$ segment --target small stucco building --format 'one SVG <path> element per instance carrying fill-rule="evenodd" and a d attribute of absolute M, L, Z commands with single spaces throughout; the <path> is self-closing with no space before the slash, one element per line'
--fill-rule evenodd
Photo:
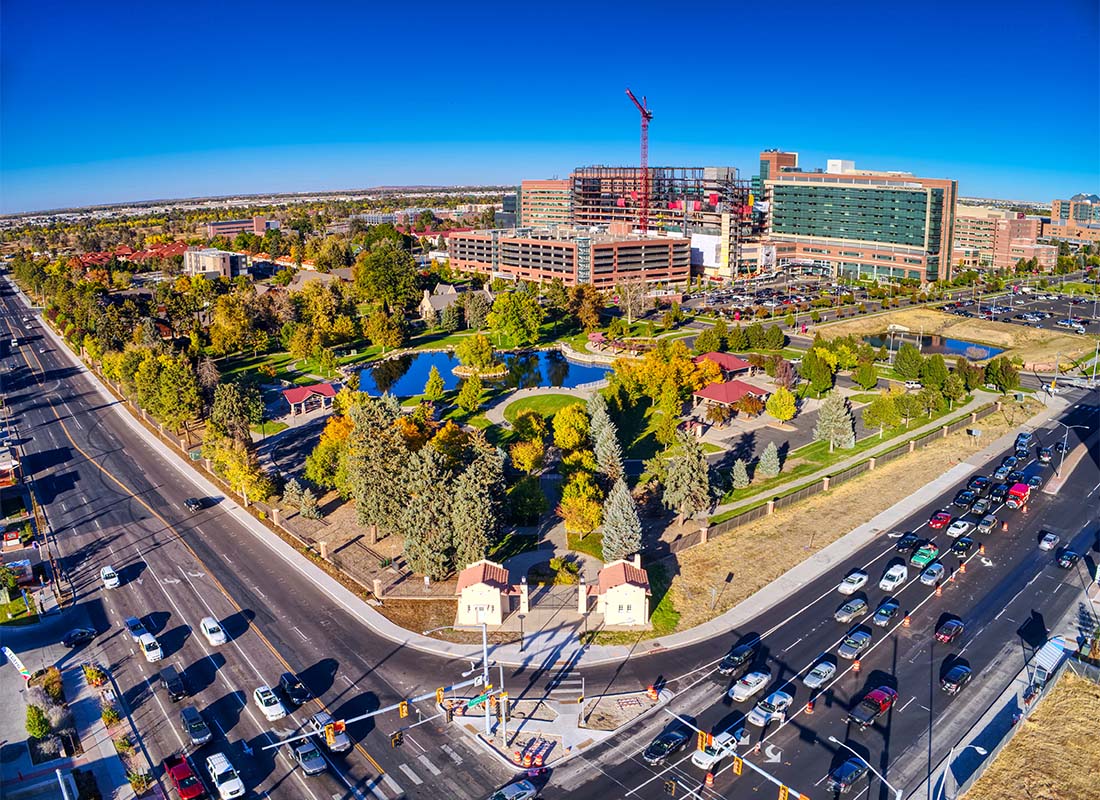
<path fill-rule="evenodd" d="M 647 573 L 641 568 L 639 555 L 635 555 L 633 561 L 621 560 L 610 562 L 601 569 L 598 577 L 596 613 L 602 614 L 605 626 L 622 626 L 643 627 L 648 626 L 650 613 L 649 602 L 651 591 Z"/>
<path fill-rule="evenodd" d="M 476 626 L 482 623 L 499 626 L 510 609 L 512 594 L 518 594 L 518 590 L 509 583 L 508 571 L 500 564 L 486 560 L 481 560 L 470 565 L 459 573 L 456 592 L 459 598 L 455 625 L 461 626 Z"/>
<path fill-rule="evenodd" d="M 466 287 L 457 287 L 453 285 L 440 283 L 430 292 L 425 288 L 418 310 L 422 318 L 440 314 L 447 308 L 457 302 L 462 303 L 467 293 L 480 294 L 490 306 L 494 299 L 492 294 L 487 289 L 470 289 Z"/>

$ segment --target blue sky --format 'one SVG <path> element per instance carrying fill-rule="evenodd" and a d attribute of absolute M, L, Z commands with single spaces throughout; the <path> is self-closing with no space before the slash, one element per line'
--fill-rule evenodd
<path fill-rule="evenodd" d="M 39 0 L 4 0 L 0 40 L 0 212 L 145 199 L 275 191 L 306 191 L 399 184 L 510 183 L 565 174 L 577 165 L 637 163 L 638 116 L 623 92 L 627 86 L 648 97 L 655 114 L 650 133 L 650 164 L 732 164 L 753 175 L 761 148 L 796 150 L 804 167 L 824 166 L 826 157 L 854 159 L 858 167 L 892 169 L 959 180 L 960 194 L 1041 200 L 1100 189 L 1100 15 L 1094 0 L 922 2 L 900 11 L 898 4 L 876 2 L 696 3 L 465 3 L 251 2 L 195 0 L 186 4 Z"/>

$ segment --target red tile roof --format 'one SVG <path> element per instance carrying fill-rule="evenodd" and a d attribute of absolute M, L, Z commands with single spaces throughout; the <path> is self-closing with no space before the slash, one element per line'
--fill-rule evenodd
<path fill-rule="evenodd" d="M 296 387 L 284 390 L 283 394 L 288 403 L 294 405 L 302 402 L 312 395 L 317 395 L 330 398 L 335 397 L 336 393 L 335 389 L 332 385 L 323 383 L 309 386 Z"/>
<path fill-rule="evenodd" d="M 766 391 L 740 380 L 734 380 L 721 383 L 710 384 L 692 393 L 697 397 L 729 405 L 735 403 L 747 394 L 752 394 L 762 398 L 767 395 Z"/>
<path fill-rule="evenodd" d="M 621 560 L 610 563 L 599 571 L 598 593 L 603 594 L 618 586 L 626 584 L 641 587 L 650 595 L 650 587 L 647 572 L 628 561 Z"/>
<path fill-rule="evenodd" d="M 508 572 L 503 566 L 487 560 L 481 560 L 467 567 L 459 573 L 456 594 L 460 594 L 464 588 L 481 584 L 485 584 L 505 592 L 511 591 Z"/>
<path fill-rule="evenodd" d="M 748 362 L 734 355 L 728 353 L 714 352 L 709 352 L 698 356 L 693 359 L 694 363 L 700 363 L 704 360 L 709 360 L 715 363 L 725 372 L 737 372 L 750 370 L 751 366 Z"/>

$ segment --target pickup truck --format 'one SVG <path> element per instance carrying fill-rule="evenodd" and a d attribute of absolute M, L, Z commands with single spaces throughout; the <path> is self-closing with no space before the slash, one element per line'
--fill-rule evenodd
<path fill-rule="evenodd" d="M 206 796 L 206 788 L 185 756 L 169 756 L 164 763 L 166 773 L 181 800 L 193 800 Z"/>
<path fill-rule="evenodd" d="M 1009 490 L 1005 503 L 1011 509 L 1019 509 L 1027 503 L 1030 497 L 1031 487 L 1025 483 L 1015 483 Z"/>
<path fill-rule="evenodd" d="M 848 721 L 857 726 L 862 730 L 868 727 L 880 716 L 888 711 L 897 699 L 897 692 L 888 687 L 880 687 L 869 692 L 857 706 L 849 713 Z"/>

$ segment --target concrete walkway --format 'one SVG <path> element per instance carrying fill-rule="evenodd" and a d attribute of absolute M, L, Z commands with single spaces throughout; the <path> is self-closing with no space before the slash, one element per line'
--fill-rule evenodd
<path fill-rule="evenodd" d="M 544 387 L 527 388 L 516 390 L 484 410 L 485 417 L 492 423 L 509 428 L 512 426 L 505 420 L 504 411 L 506 407 L 519 400 L 531 397 L 545 395 L 567 395 L 575 397 L 581 401 L 587 401 L 599 387 L 595 386 L 587 388 Z M 598 382 L 601 386 L 603 382 Z"/>

